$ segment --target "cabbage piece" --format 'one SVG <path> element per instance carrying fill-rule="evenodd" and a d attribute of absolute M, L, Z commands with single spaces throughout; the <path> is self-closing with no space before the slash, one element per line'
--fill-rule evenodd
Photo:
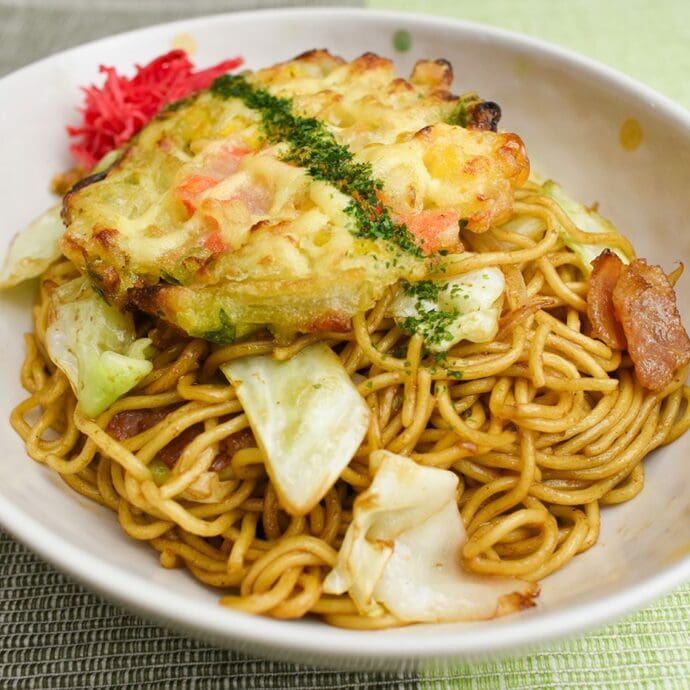
<path fill-rule="evenodd" d="M 336 355 L 325 344 L 314 344 L 286 361 L 278 361 L 269 356 L 252 356 L 231 361 L 221 366 L 222 371 L 235 388 L 266 461 L 266 467 L 282 506 L 292 515 L 303 515 L 309 512 L 324 496 L 350 461 L 365 435 L 369 424 L 369 409 Z"/>
<path fill-rule="evenodd" d="M 498 330 L 498 321 L 501 310 L 501 297 L 505 288 L 505 281 L 502 270 L 491 267 L 469 272 L 449 280 L 425 281 L 407 284 L 403 291 L 394 299 L 387 311 L 404 331 L 422 334 L 425 340 L 425 347 L 431 352 L 443 352 L 462 340 L 479 343 L 492 341 Z"/>
<path fill-rule="evenodd" d="M 595 211 L 584 206 L 567 195 L 559 185 L 552 180 L 548 180 L 541 187 L 540 192 L 555 201 L 578 228 L 585 232 L 594 234 L 609 233 L 619 234 L 611 222 L 604 218 Z M 580 261 L 580 267 L 587 276 L 591 275 L 592 267 L 591 262 L 599 256 L 604 249 L 611 249 L 625 264 L 629 264 L 629 259 L 620 249 L 603 244 L 585 244 L 577 241 L 569 234 L 565 228 L 560 228 L 560 234 L 567 247 L 576 254 Z"/>
<path fill-rule="evenodd" d="M 199 503 L 219 503 L 227 498 L 230 493 L 236 488 L 236 483 L 234 480 L 224 481 L 220 479 L 218 472 L 214 471 L 208 471 L 200 474 L 182 493 L 180 497 L 186 500 L 190 500 Z"/>
<path fill-rule="evenodd" d="M 14 286 L 24 281 L 39 275 L 52 263 L 62 255 L 60 240 L 65 230 L 61 215 L 62 204 L 58 204 L 44 212 L 16 234 L 5 257 L 0 274 L 0 289 Z"/>
<path fill-rule="evenodd" d="M 0 270 L 0 289 L 12 287 L 24 281 L 38 276 L 52 263 L 62 256 L 60 241 L 66 229 L 61 216 L 62 201 L 41 214 L 15 235 Z M 121 149 L 114 149 L 104 156 L 88 174 L 92 175 L 104 171 L 116 162 L 122 153 Z"/>
<path fill-rule="evenodd" d="M 518 215 L 502 225 L 500 229 L 523 235 L 534 241 L 539 241 L 544 234 L 545 222 L 540 218 L 534 216 L 524 215 Z M 508 243 L 499 243 L 502 248 L 510 249 Z"/>
<path fill-rule="evenodd" d="M 466 536 L 455 498 L 458 479 L 452 471 L 418 465 L 411 459 L 382 450 L 372 452 L 372 464 L 378 468 L 371 486 L 355 500 L 352 521 L 346 533 L 335 567 L 324 580 L 323 592 L 331 594 L 349 593 L 362 615 L 378 616 L 388 612 L 403 623 L 486 619 L 529 605 L 538 590 L 536 585 L 511 578 L 472 575 L 464 571 L 460 563 L 460 555 Z"/>
<path fill-rule="evenodd" d="M 152 363 L 144 357 L 152 342 L 148 339 L 136 339 L 132 315 L 122 313 L 110 306 L 95 292 L 84 278 L 77 278 L 56 289 L 52 297 L 53 318 L 46 331 L 46 347 L 51 360 L 66 374 L 75 392 L 81 408 L 85 414 L 95 417 L 133 387 L 152 370 Z"/>
<path fill-rule="evenodd" d="M 105 171 L 118 161 L 122 153 L 122 148 L 116 148 L 105 154 L 95 165 L 89 173 L 89 175 L 93 175 Z"/>

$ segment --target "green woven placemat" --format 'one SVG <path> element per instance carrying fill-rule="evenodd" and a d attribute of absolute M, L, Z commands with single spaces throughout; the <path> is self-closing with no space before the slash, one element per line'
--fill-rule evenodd
<path fill-rule="evenodd" d="M 421 684 L 425 690 L 439 690 L 447 688 L 474 690 L 566 690 L 631 690 L 648 689 L 681 690 L 690 688 L 690 583 L 649 607 L 595 632 L 554 645 L 550 645 L 538 652 L 518 658 L 472 665 L 462 665 L 449 672 L 427 673 Z"/>
<path fill-rule="evenodd" d="M 690 2 L 686 0 L 392 0 L 365 0 L 365 4 L 374 9 L 401 10 L 440 15 L 490 24 L 547 40 L 571 49 L 617 68 L 660 91 L 690 108 Z"/>
<path fill-rule="evenodd" d="M 459 688 L 477 690 L 588 689 L 661 688 L 680 689 L 690 687 L 690 637 L 687 630 L 690 617 L 690 585 L 686 585 L 653 606 L 598 631 L 519 658 L 461 666 L 437 673 L 395 675 L 339 672 L 270 661 L 215 648 L 158 627 L 126 613 L 78 586 L 0 531 L 0 689 L 47 689 L 140 688 L 144 690 L 173 687 L 206 690 L 225 688 L 323 688 L 335 689 L 366 688 L 396 690 Z"/>
<path fill-rule="evenodd" d="M 270 661 L 213 647 L 177 634 L 133 616 L 86 590 L 52 568 L 0 530 L 0 690 L 51 690 L 55 689 L 86 690 L 125 688 L 148 690 L 167 688 L 193 688 L 197 690 L 212 690 L 230 688 L 296 688 L 344 690 L 354 688 L 385 688 L 389 690 L 412 690 L 420 687 L 418 676 L 411 674 L 376 674 L 335 671 Z"/>
<path fill-rule="evenodd" d="M 43 57 L 88 41 L 147 26 L 189 17 L 231 11 L 304 6 L 362 5 L 362 0 L 0 0 L 0 76 Z"/>

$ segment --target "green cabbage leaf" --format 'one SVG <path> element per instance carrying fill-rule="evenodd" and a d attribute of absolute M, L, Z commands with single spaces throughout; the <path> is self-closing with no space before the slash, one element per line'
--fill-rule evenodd
<path fill-rule="evenodd" d="M 151 342 L 148 338 L 137 339 L 131 314 L 122 313 L 105 302 L 91 287 L 86 278 L 80 277 L 69 282 L 56 289 L 52 296 L 52 317 L 46 332 L 46 345 L 50 358 L 67 376 L 75 392 L 81 408 L 86 415 L 95 417 L 135 386 L 152 370 L 152 363 L 146 358 L 151 350 Z"/>

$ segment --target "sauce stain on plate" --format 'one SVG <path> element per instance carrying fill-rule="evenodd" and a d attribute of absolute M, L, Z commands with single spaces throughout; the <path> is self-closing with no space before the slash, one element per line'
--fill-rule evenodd
<path fill-rule="evenodd" d="M 183 50 L 191 57 L 196 53 L 197 47 L 196 41 L 192 35 L 187 33 L 179 33 L 173 37 L 172 46 L 175 49 L 179 49 Z"/>
<path fill-rule="evenodd" d="M 690 542 L 680 545 L 667 555 L 663 562 L 668 564 L 676 562 L 681 560 L 690 555 Z"/>
<path fill-rule="evenodd" d="M 620 128 L 619 139 L 621 146 L 627 151 L 634 151 L 641 145 L 643 138 L 643 130 L 638 120 L 631 117 L 624 121 Z"/>

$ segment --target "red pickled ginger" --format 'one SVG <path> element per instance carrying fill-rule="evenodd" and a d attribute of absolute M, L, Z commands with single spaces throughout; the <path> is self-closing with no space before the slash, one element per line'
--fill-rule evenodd
<path fill-rule="evenodd" d="M 195 72 L 193 64 L 183 50 L 173 50 L 155 59 L 144 67 L 136 65 L 136 74 L 130 78 L 117 73 L 114 68 L 101 65 L 99 71 L 107 76 L 102 87 L 94 85 L 84 88 L 84 105 L 80 110 L 82 117 L 81 126 L 67 126 L 68 135 L 76 140 L 69 148 L 79 163 L 89 169 L 106 154 L 131 139 L 154 115 L 171 102 L 184 98 L 195 92 L 209 87 L 215 78 L 241 65 L 243 60 L 239 57 L 223 61 L 212 67 Z"/>

